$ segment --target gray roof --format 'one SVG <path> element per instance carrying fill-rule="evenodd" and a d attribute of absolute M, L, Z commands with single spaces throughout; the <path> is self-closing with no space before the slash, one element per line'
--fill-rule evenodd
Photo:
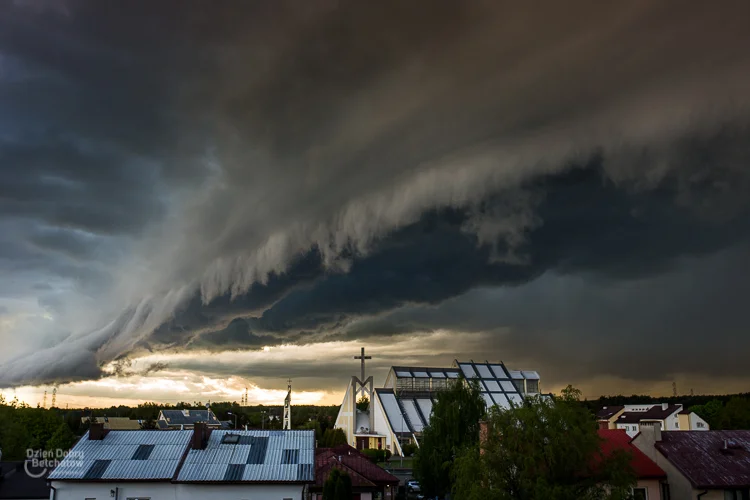
<path fill-rule="evenodd" d="M 143 430 L 139 431 L 109 431 L 102 440 L 89 440 L 87 432 L 73 448 L 69 454 L 49 476 L 49 480 L 169 480 L 173 478 L 190 441 L 193 431 L 181 431 L 165 432 Z"/>
<path fill-rule="evenodd" d="M 161 414 L 169 425 L 193 425 L 199 422 L 204 422 L 210 425 L 221 425 L 220 421 L 215 417 L 214 413 L 207 410 L 162 410 Z"/>
<path fill-rule="evenodd" d="M 314 431 L 310 430 L 273 431 L 253 430 L 240 430 L 234 431 L 212 430 L 205 449 L 189 451 L 177 478 L 177 482 L 284 482 L 297 483 L 314 481 L 314 450 L 315 444 Z M 236 436 L 228 439 L 233 443 L 225 442 L 225 436 Z"/>

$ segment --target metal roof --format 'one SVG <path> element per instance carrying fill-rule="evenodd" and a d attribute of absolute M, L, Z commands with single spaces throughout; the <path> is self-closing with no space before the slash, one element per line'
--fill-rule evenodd
<path fill-rule="evenodd" d="M 655 443 L 656 449 L 688 479 L 695 488 L 750 488 L 750 431 L 746 430 L 736 431 L 662 431 L 662 440 Z"/>
<path fill-rule="evenodd" d="M 161 410 L 159 421 L 166 421 L 168 425 L 193 425 L 199 422 L 204 422 L 210 425 L 216 425 L 220 426 L 221 422 L 217 419 L 213 413 L 207 410 Z"/>
<path fill-rule="evenodd" d="M 240 430 L 236 431 L 214 430 L 211 434 L 205 448 L 201 450 L 189 450 L 176 482 L 314 482 L 314 451 L 315 445 L 314 430 L 273 431 L 253 430 Z M 223 442 L 226 435 L 239 435 L 240 439 L 235 444 Z"/>
<path fill-rule="evenodd" d="M 68 455 L 50 475 L 49 480 L 170 480 L 174 475 L 191 438 L 192 431 L 179 431 L 165 432 L 146 430 L 139 431 L 109 431 L 102 440 L 89 440 L 87 433 L 81 438 Z"/>

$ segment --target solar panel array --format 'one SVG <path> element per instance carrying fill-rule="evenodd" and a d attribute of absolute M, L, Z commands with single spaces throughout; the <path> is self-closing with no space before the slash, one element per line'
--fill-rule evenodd
<path fill-rule="evenodd" d="M 211 434 L 205 449 L 189 451 L 177 478 L 177 482 L 213 482 L 217 481 L 236 482 L 305 482 L 314 480 L 314 450 L 315 444 L 314 431 L 278 431 L 242 430 L 234 431 L 214 430 Z M 228 436 L 240 436 L 236 440 Z"/>
<path fill-rule="evenodd" d="M 174 476 L 192 435 L 192 431 L 111 431 L 101 440 L 88 440 L 88 433 L 75 445 L 71 452 L 49 476 L 49 480 L 79 479 L 94 480 L 127 480 L 131 479 L 168 480 Z"/>
<path fill-rule="evenodd" d="M 537 373 L 531 372 L 510 371 L 501 363 L 489 363 L 459 362 L 458 367 L 467 380 L 477 379 L 484 399 L 488 407 L 495 405 L 506 409 L 519 404 L 523 401 L 523 373 L 528 373 L 530 380 L 534 375 L 536 380 L 540 379 Z M 515 385 L 514 380 L 521 380 L 519 386 Z"/>
<path fill-rule="evenodd" d="M 420 433 L 428 423 L 432 411 L 433 401 L 431 398 L 421 397 L 409 397 L 407 393 L 401 393 L 397 396 L 392 389 L 375 389 L 377 393 L 392 429 L 396 433 L 410 434 L 413 433 Z"/>

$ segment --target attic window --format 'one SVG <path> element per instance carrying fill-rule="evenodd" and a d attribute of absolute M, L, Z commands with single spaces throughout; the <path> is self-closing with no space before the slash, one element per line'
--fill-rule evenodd
<path fill-rule="evenodd" d="M 223 436 L 221 443 L 224 444 L 238 444 L 240 439 L 240 435 L 232 434 L 227 434 Z"/>

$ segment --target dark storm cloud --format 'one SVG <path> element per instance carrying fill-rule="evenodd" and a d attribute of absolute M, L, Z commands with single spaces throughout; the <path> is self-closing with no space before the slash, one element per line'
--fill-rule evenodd
<path fill-rule="evenodd" d="M 730 1 L 718 6 L 666 1 L 605 5 L 600 2 L 548 3 L 541 12 L 525 5 L 500 2 L 273 2 L 64 2 L 57 8 L 41 8 L 37 2 L 13 2 L 0 6 L 0 220 L 10 247 L 0 250 L 0 269 L 13 271 L 27 299 L 44 276 L 65 281 L 62 292 L 39 300 L 57 313 L 62 332 L 59 345 L 45 345 L 45 372 L 38 376 L 25 357 L 0 365 L 0 386 L 81 377 L 70 365 L 87 362 L 92 377 L 102 365 L 144 349 L 232 348 L 350 336 L 362 319 L 417 304 L 435 305 L 480 286 L 521 286 L 548 272 L 584 276 L 593 283 L 627 281 L 671 272 L 685 256 L 704 258 L 747 239 L 748 88 L 750 81 L 746 1 Z"/>

